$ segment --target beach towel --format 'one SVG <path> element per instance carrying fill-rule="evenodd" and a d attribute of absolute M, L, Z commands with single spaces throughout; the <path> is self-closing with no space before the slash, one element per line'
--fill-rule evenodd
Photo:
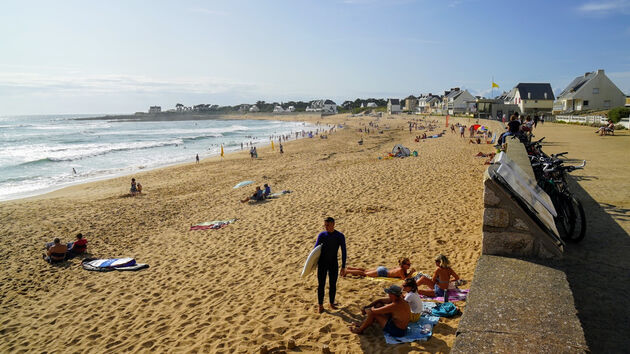
<path fill-rule="evenodd" d="M 439 317 L 435 316 L 429 316 L 423 315 L 417 322 L 408 324 L 406 336 L 402 337 L 392 337 L 389 333 L 384 333 L 385 339 L 387 344 L 396 344 L 412 342 L 417 341 L 426 341 L 432 336 L 432 332 L 433 328 L 439 321 Z"/>
<path fill-rule="evenodd" d="M 189 231 L 196 230 L 200 230 L 219 229 L 225 227 L 230 224 L 236 221 L 238 219 L 229 219 L 227 220 L 216 220 L 208 222 L 199 223 L 191 226 Z"/>
<path fill-rule="evenodd" d="M 123 258 L 114 258 L 104 259 L 86 258 L 80 263 L 85 270 L 105 272 L 114 270 L 125 271 L 134 271 L 150 267 L 148 264 L 144 264 L 138 263 L 132 258 L 127 257 Z"/>
<path fill-rule="evenodd" d="M 289 190 L 282 190 L 284 191 L 269 194 L 267 197 L 268 198 L 276 198 L 286 194 L 291 193 L 291 191 Z"/>
<path fill-rule="evenodd" d="M 463 301 L 465 301 L 469 292 L 469 289 L 449 289 L 448 294 L 448 298 L 450 302 Z M 422 295 L 420 295 L 421 298 L 430 299 L 438 301 L 444 301 L 444 297 L 429 297 Z"/>

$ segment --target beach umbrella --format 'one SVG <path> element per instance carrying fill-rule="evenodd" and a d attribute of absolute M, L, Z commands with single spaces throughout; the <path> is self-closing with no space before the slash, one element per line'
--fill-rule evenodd
<path fill-rule="evenodd" d="M 243 181 L 241 182 L 240 182 L 233 187 L 233 189 L 235 189 L 255 183 L 254 181 Z"/>

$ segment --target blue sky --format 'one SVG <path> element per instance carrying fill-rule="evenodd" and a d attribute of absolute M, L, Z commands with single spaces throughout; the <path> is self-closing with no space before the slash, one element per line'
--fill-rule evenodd
<path fill-rule="evenodd" d="M 202 103 L 229 105 L 259 101 L 280 101 L 331 98 L 339 103 L 359 97 L 405 97 L 410 94 L 439 93 L 451 87 L 467 88 L 475 95 L 489 96 L 492 76 L 502 90 L 508 90 L 520 82 L 549 82 L 558 93 L 575 77 L 602 68 L 623 92 L 630 94 L 630 0 L 572 1 L 390 0 L 286 1 L 28 1 L 3 0 L 0 4 L 0 115 L 75 113 L 119 113 L 143 111 L 150 105 L 161 105 L 165 110 L 180 102 L 186 105 Z"/>

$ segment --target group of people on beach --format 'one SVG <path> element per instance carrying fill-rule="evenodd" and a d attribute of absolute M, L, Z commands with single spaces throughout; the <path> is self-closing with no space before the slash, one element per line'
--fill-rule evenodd
<path fill-rule="evenodd" d="M 264 191 L 260 186 L 256 186 L 256 188 L 253 194 L 254 195 L 249 196 L 242 200 L 241 199 L 241 203 L 245 203 L 249 201 L 255 201 L 253 202 L 261 201 L 267 198 L 271 195 L 271 188 L 268 184 L 264 184 Z"/>
<path fill-rule="evenodd" d="M 134 196 L 138 195 L 142 193 L 142 185 L 138 182 L 136 182 L 135 178 L 132 178 L 131 181 L 130 195 L 133 196 Z"/>
<path fill-rule="evenodd" d="M 399 260 L 398 267 L 391 269 L 381 266 L 374 269 L 355 268 L 346 266 L 347 252 L 346 248 L 345 235 L 335 229 L 335 219 L 328 216 L 324 221 L 324 231 L 320 232 L 315 243 L 315 247 L 321 245 L 321 251 L 318 263 L 317 275 L 318 283 L 317 293 L 318 301 L 317 313 L 323 313 L 326 278 L 328 277 L 329 287 L 329 305 L 331 309 L 338 309 L 335 300 L 338 275 L 345 277 L 349 275 L 364 277 L 379 277 L 398 278 L 404 281 L 402 285 L 392 285 L 384 289 L 388 297 L 376 300 L 362 308 L 362 314 L 367 316 L 364 321 L 350 325 L 351 332 L 361 334 L 375 322 L 387 333 L 395 337 L 405 336 L 409 322 L 417 322 L 423 311 L 423 306 L 420 295 L 431 297 L 443 297 L 448 301 L 448 290 L 451 280 L 459 281 L 459 277 L 451 267 L 449 261 L 446 256 L 440 254 L 435 259 L 436 269 L 431 277 L 421 273 L 414 274 L 415 270 L 411 265 L 409 258 L 404 257 Z M 342 264 L 340 270 L 337 257 L 340 248 Z M 425 286 L 429 289 L 418 290 L 418 286 Z"/>
<path fill-rule="evenodd" d="M 83 236 L 81 232 L 76 235 L 76 241 L 63 244 L 59 238 L 55 238 L 52 242 L 47 243 L 45 246 L 46 253 L 42 255 L 44 260 L 52 264 L 62 262 L 66 260 L 85 253 L 87 249 L 87 240 Z"/>

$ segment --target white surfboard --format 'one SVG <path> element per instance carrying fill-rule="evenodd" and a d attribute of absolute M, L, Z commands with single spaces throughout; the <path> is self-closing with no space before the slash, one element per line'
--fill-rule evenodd
<path fill-rule="evenodd" d="M 301 276 L 303 277 L 311 273 L 317 266 L 321 253 L 322 244 L 320 244 L 311 251 L 305 263 Z"/>

